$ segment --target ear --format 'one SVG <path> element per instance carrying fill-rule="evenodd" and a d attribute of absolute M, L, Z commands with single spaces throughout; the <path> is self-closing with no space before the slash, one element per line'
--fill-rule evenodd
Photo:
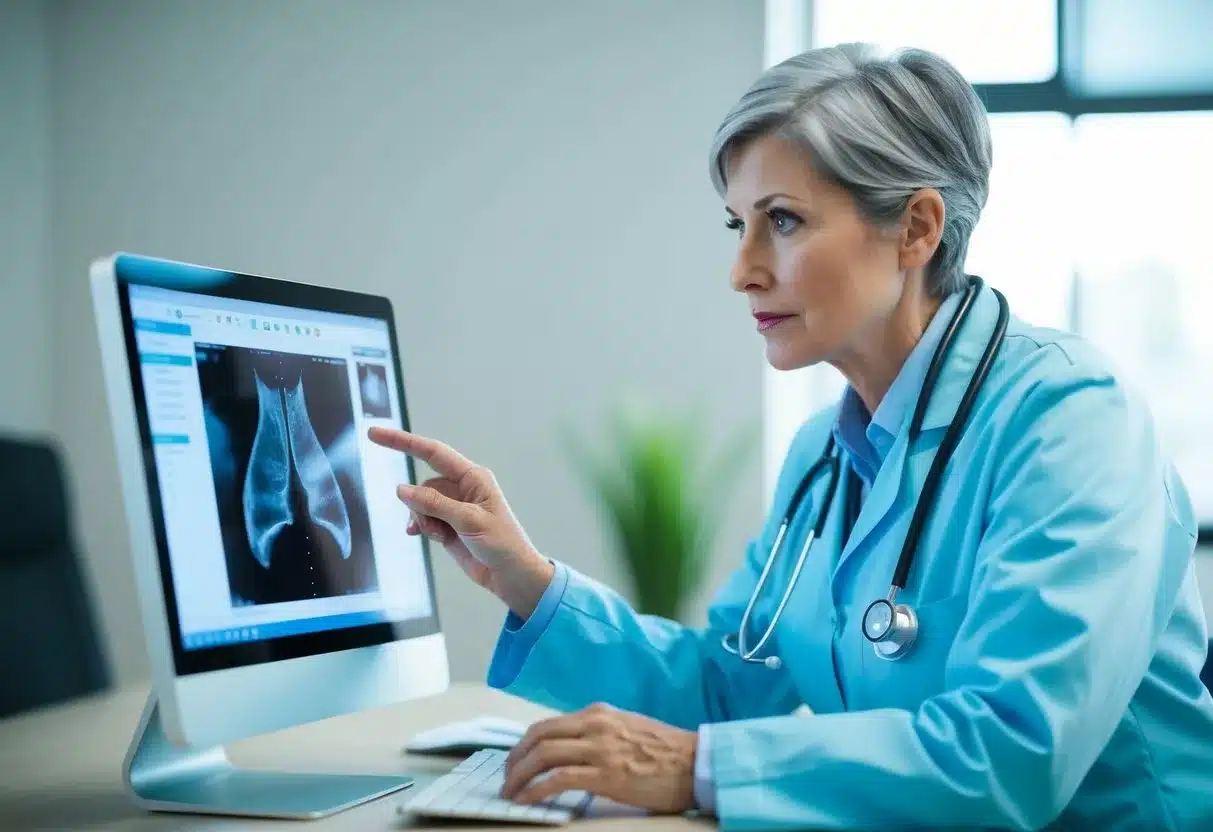
<path fill-rule="evenodd" d="M 938 248 L 944 226 L 945 206 L 942 198 L 937 190 L 929 188 L 917 191 L 910 198 L 903 214 L 901 240 L 899 255 L 899 266 L 904 271 L 927 266 Z"/>

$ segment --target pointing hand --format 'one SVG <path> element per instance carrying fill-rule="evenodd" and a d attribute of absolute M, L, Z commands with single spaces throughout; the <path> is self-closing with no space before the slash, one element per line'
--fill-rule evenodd
<path fill-rule="evenodd" d="M 472 462 L 444 443 L 412 433 L 388 428 L 372 427 L 367 435 L 376 444 L 403 452 L 428 464 L 439 475 L 418 486 L 400 484 L 397 495 L 413 511 L 408 533 L 424 535 L 443 544 L 471 579 L 497 596 L 521 618 L 528 618 L 552 578 L 553 566 L 534 547 L 510 508 L 491 471 Z"/>

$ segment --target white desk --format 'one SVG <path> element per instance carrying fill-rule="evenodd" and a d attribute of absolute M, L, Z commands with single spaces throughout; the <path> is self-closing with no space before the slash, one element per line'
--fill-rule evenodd
<path fill-rule="evenodd" d="M 396 830 L 409 826 L 395 811 L 410 789 L 318 821 L 275 821 L 151 813 L 133 807 L 121 787 L 121 763 L 146 698 L 146 688 L 120 690 L 78 702 L 0 721 L 0 831 L 17 832 L 28 830 L 66 830 L 150 832 L 294 830 L 309 832 Z M 409 736 L 421 729 L 479 714 L 492 714 L 528 722 L 548 713 L 529 703 L 482 686 L 455 685 L 443 696 L 335 719 L 233 744 L 228 750 L 233 762 L 246 767 L 286 770 L 417 774 L 419 785 L 451 768 L 456 760 L 407 756 L 400 751 Z M 617 832 L 636 829 L 651 832 L 714 828 L 709 821 L 678 817 L 631 817 L 576 820 L 569 828 Z M 449 832 L 486 828 L 440 823 Z"/>

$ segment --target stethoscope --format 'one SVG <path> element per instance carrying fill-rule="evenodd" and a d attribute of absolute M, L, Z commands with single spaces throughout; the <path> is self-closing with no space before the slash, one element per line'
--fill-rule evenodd
<path fill-rule="evenodd" d="M 818 460 L 811 467 L 792 496 L 763 569 L 742 616 L 737 633 L 722 637 L 723 648 L 746 662 L 760 663 L 771 669 L 780 669 L 783 660 L 773 654 L 761 659 L 758 655 L 770 638 L 790 598 L 814 541 L 821 535 L 832 506 L 843 464 L 841 451 L 831 436 Z M 919 633 L 918 617 L 910 605 L 896 602 L 897 595 L 906 585 L 917 544 L 946 467 L 974 406 L 977 394 L 990 371 L 996 353 L 1004 339 L 1009 317 L 1008 302 L 998 290 L 992 288 L 999 305 L 999 315 L 993 332 L 930 467 L 910 523 L 887 597 L 872 601 L 863 614 L 861 631 L 880 659 L 897 660 L 908 654 Z M 749 620 L 792 522 L 806 494 L 822 473 L 828 473 L 828 489 L 813 528 L 809 531 L 781 599 L 762 636 L 752 648 L 747 646 L 746 634 Z M 934 387 L 957 333 L 967 318 L 984 284 L 980 277 L 970 276 L 965 293 L 932 357 L 909 427 L 908 442 L 916 440 Z M 847 489 L 846 536 L 850 534 L 859 510 L 859 481 L 852 469 Z"/>

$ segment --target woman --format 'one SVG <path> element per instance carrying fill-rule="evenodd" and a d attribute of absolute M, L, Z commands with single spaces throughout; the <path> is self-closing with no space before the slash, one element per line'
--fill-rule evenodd
<path fill-rule="evenodd" d="M 1006 318 L 1002 296 L 962 273 L 967 243 L 986 199 L 991 150 L 986 115 L 973 90 L 947 62 L 920 50 L 882 59 L 860 45 L 809 51 L 767 71 L 726 117 L 712 146 L 712 173 L 740 242 L 731 285 L 745 296 L 774 368 L 786 370 L 828 361 L 849 381 L 839 404 L 805 423 L 786 457 L 770 518 L 715 601 L 705 630 L 637 614 L 614 592 L 537 552 L 489 473 L 435 440 L 377 429 L 374 440 L 426 460 L 442 476 L 398 493 L 414 514 L 409 530 L 443 542 L 471 578 L 501 599 L 510 610 L 489 671 L 490 684 L 567 712 L 535 725 L 512 753 L 504 793 L 518 801 L 539 801 L 565 789 L 585 789 L 658 812 L 715 812 L 726 828 L 1213 829 L 1213 701 L 1198 680 L 1207 634 L 1191 563 L 1196 528 L 1186 490 L 1161 450 L 1146 404 L 1117 379 L 1099 354 L 1073 336 Z M 914 556 L 894 602 L 914 610 L 919 630 L 904 613 L 895 628 L 865 611 L 882 608 L 908 535 Z M 777 539 L 781 547 L 757 603 L 746 609 Z M 797 580 L 792 576 L 810 529 L 817 535 Z M 776 623 L 775 610 L 788 585 L 795 585 Z M 936 458 L 951 464 L 930 476 Z M 912 522 L 920 501 L 930 512 Z"/>

